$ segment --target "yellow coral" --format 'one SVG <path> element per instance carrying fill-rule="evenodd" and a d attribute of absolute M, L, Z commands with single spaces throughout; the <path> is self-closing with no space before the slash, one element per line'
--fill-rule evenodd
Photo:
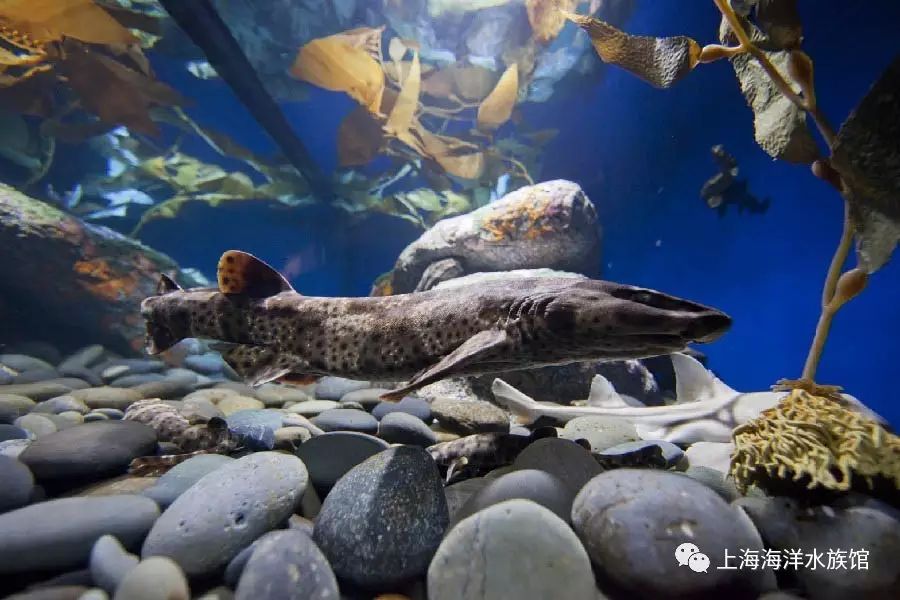
<path fill-rule="evenodd" d="M 758 418 L 736 428 L 733 434 L 735 447 L 731 464 L 731 474 L 739 490 L 745 491 L 752 483 L 765 489 L 779 488 L 779 484 L 804 483 L 808 489 L 822 488 L 830 490 L 844 491 L 862 480 L 872 489 L 876 479 L 884 478 L 900 488 L 900 437 L 888 432 L 878 423 L 847 406 L 845 402 L 812 395 L 802 389 L 796 389 L 776 406 L 763 412 Z"/>

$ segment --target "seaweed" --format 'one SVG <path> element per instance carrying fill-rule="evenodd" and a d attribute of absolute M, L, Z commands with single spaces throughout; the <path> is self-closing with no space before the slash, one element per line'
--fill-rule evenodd
<path fill-rule="evenodd" d="M 864 289 L 869 276 L 885 263 L 900 238 L 900 204 L 897 193 L 900 182 L 900 156 L 895 148 L 900 120 L 900 57 L 896 59 L 836 133 L 815 100 L 813 60 L 800 49 L 802 31 L 794 0 L 776 0 L 753 5 L 753 14 L 739 15 L 728 0 L 712 0 L 721 13 L 720 44 L 701 45 L 686 36 L 655 38 L 630 35 L 594 18 L 564 12 L 565 17 L 587 31 L 601 60 L 624 68 L 654 86 L 664 88 L 674 85 L 699 65 L 729 58 L 753 114 L 756 143 L 774 158 L 809 164 L 814 175 L 831 184 L 843 198 L 845 209 L 843 232 L 823 285 L 821 314 L 800 379 L 782 379 L 773 387 L 778 390 L 799 389 L 830 398 L 838 398 L 840 387 L 815 384 L 815 375 L 834 316 L 841 307 Z M 806 120 L 812 120 L 830 155 L 821 156 L 808 130 Z M 841 274 L 855 236 L 857 240 L 857 267 Z"/>

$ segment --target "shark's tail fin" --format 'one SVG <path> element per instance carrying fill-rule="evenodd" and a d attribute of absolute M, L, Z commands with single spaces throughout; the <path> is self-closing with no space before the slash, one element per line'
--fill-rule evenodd
<path fill-rule="evenodd" d="M 518 422 L 524 425 L 531 424 L 541 416 L 539 404 L 531 398 L 510 385 L 501 379 L 495 378 L 492 384 L 492 392 L 496 400 L 506 407 L 516 418 Z"/>

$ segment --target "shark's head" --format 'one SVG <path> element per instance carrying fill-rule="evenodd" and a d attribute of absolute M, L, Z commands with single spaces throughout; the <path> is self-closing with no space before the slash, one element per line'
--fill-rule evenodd
<path fill-rule="evenodd" d="M 545 309 L 544 316 L 551 331 L 558 334 L 567 334 L 578 341 L 579 346 L 588 346 L 596 350 L 595 355 L 607 355 L 613 358 L 644 357 L 666 354 L 683 350 L 690 342 L 710 342 L 721 336 L 731 326 L 731 317 L 716 309 L 649 289 L 603 281 L 582 281 L 560 293 Z"/>
<path fill-rule="evenodd" d="M 146 323 L 145 348 L 148 354 L 155 355 L 168 349 L 181 340 L 188 337 L 195 337 L 194 325 L 202 318 L 213 318 L 210 300 L 218 291 L 213 289 L 203 289 L 183 290 L 169 277 L 162 275 L 155 295 L 144 299 L 141 304 L 141 314 Z"/>

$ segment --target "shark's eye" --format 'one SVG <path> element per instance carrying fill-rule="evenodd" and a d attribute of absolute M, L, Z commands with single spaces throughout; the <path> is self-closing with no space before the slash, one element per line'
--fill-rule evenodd
<path fill-rule="evenodd" d="M 641 291 L 636 293 L 635 293 L 632 299 L 635 302 L 643 304 L 650 304 L 653 300 L 652 296 L 647 292 Z"/>

